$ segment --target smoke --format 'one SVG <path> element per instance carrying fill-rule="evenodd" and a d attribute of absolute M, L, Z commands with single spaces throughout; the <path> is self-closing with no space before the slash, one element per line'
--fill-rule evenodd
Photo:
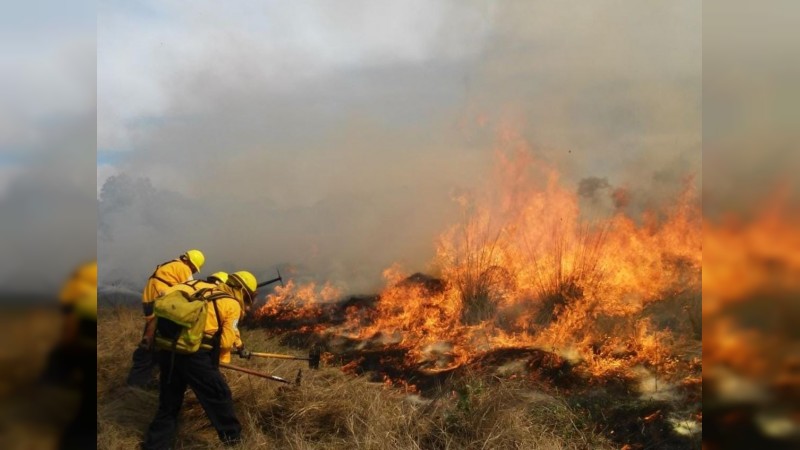
<path fill-rule="evenodd" d="M 53 296 L 60 285 L 77 264 L 93 259 L 96 251 L 96 199 L 94 181 L 96 126 L 94 5 L 87 2 L 74 2 L 67 6 L 58 2 L 34 1 L 4 6 L 0 19 L 0 171 L 0 277 L 0 300 L 6 305 L 29 296 Z"/>
<path fill-rule="evenodd" d="M 607 179 L 607 178 L 590 177 L 580 180 L 578 187 L 578 192 L 579 196 L 589 199 L 593 201 L 597 201 L 598 191 L 608 189 L 611 187 Z"/>
<path fill-rule="evenodd" d="M 427 270 L 438 234 L 461 217 L 452 193 L 474 191 L 490 176 L 496 128 L 511 125 L 533 144 L 542 159 L 557 165 L 574 184 L 593 174 L 643 192 L 641 202 L 658 202 L 680 190 L 681 177 L 700 168 L 700 62 L 699 5 L 682 1 L 659 6 L 630 2 L 589 5 L 436 1 L 408 4 L 395 11 L 353 3 L 290 5 L 245 3 L 223 9 L 202 2 L 190 11 L 172 2 L 149 4 L 150 15 L 112 4 L 102 7 L 99 19 L 99 97 L 98 145 L 105 152 L 124 152 L 100 191 L 98 249 L 102 282 L 126 282 L 138 287 L 156 264 L 194 246 L 207 252 L 209 272 L 249 268 L 268 278 L 276 267 L 293 267 L 297 276 L 332 279 L 351 292 L 374 289 L 384 268 L 397 260 L 411 271 Z M 672 181 L 657 181 L 656 171 L 673 174 Z"/>
<path fill-rule="evenodd" d="M 619 209 L 623 209 L 629 205 L 631 200 L 630 197 L 630 193 L 627 189 L 623 188 L 617 188 L 611 193 L 612 197 L 615 207 Z"/>

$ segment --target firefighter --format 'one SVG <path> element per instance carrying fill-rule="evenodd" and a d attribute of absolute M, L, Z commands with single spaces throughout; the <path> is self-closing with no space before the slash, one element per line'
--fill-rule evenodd
<path fill-rule="evenodd" d="M 235 414 L 231 392 L 219 369 L 219 362 L 229 362 L 233 351 L 237 351 L 240 357 L 249 359 L 250 353 L 244 349 L 238 336 L 238 322 L 242 315 L 243 307 L 252 304 L 257 286 L 256 278 L 249 272 L 241 271 L 229 275 L 227 283 L 218 286 L 212 293 L 204 330 L 203 344 L 197 352 L 186 354 L 174 353 L 166 349 L 159 350 L 160 386 L 158 410 L 145 435 L 142 449 L 170 449 L 177 430 L 177 420 L 187 386 L 192 389 L 224 445 L 235 445 L 241 442 L 241 426 Z"/>
<path fill-rule="evenodd" d="M 63 319 L 62 332 L 59 342 L 49 355 L 42 381 L 72 386 L 80 393 L 80 404 L 77 412 L 62 434 L 59 444 L 59 449 L 81 449 L 90 448 L 96 445 L 96 335 L 97 313 L 97 261 L 92 261 L 78 267 L 64 285 L 59 295 Z"/>
<path fill-rule="evenodd" d="M 154 382 L 154 370 L 157 364 L 153 347 L 153 336 L 155 323 L 153 312 L 153 301 L 165 293 L 169 287 L 192 280 L 192 275 L 200 271 L 205 261 L 205 257 L 201 251 L 194 249 L 188 251 L 176 259 L 164 263 L 158 266 L 148 280 L 142 296 L 145 323 L 142 340 L 133 354 L 133 364 L 128 375 L 127 384 L 131 386 L 146 387 L 152 386 Z"/>
<path fill-rule="evenodd" d="M 75 355 L 80 343 L 81 319 L 85 314 L 77 314 L 85 309 L 80 307 L 85 303 L 85 299 L 93 292 L 96 296 L 97 282 L 97 261 L 92 261 L 78 267 L 72 274 L 64 285 L 59 295 L 60 306 L 63 318 L 61 336 L 58 343 L 49 355 L 42 377 L 43 382 L 59 384 L 65 384 L 69 382 L 76 367 L 76 361 L 71 355 Z"/>

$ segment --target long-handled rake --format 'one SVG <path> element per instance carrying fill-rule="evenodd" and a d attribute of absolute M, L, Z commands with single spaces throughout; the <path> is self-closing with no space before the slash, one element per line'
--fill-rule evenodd
<path fill-rule="evenodd" d="M 282 383 L 288 384 L 292 384 L 292 382 L 280 377 L 263 373 L 226 363 L 220 363 L 219 366 L 223 368 L 236 371 Z M 300 384 L 301 376 L 301 371 L 298 371 L 298 374 L 295 380 L 295 384 Z"/>
<path fill-rule="evenodd" d="M 251 355 L 256 357 L 292 360 L 303 360 L 308 361 L 308 367 L 311 369 L 319 369 L 321 353 L 318 346 L 314 346 L 310 351 L 308 357 L 302 357 L 298 356 L 281 354 L 258 352 L 250 352 Z"/>

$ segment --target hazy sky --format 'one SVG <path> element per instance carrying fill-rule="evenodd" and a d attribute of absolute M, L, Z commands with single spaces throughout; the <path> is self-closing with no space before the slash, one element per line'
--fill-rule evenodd
<path fill-rule="evenodd" d="M 99 5 L 97 36 L 98 251 L 102 281 L 141 284 L 156 264 L 194 246 L 207 251 L 209 271 L 248 268 L 265 278 L 277 266 L 294 265 L 299 275 L 337 280 L 354 292 L 372 289 L 385 265 L 399 260 L 412 270 L 425 270 L 436 236 L 457 217 L 452 194 L 476 188 L 488 176 L 496 127 L 511 124 L 547 161 L 557 164 L 577 191 L 580 179 L 605 177 L 611 186 L 629 186 L 640 204 L 652 204 L 676 192 L 685 174 L 701 174 L 701 4 L 694 1 L 650 2 L 613 0 L 589 2 L 478 1 L 334 2 L 286 1 L 186 2 L 161 0 L 137 2 L 107 1 Z"/>

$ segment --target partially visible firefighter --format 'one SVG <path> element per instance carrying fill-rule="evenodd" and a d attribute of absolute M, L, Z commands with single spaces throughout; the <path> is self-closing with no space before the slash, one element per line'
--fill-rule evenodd
<path fill-rule="evenodd" d="M 153 338 L 155 329 L 154 300 L 165 294 L 167 289 L 177 284 L 193 280 L 193 274 L 199 272 L 205 262 L 205 255 L 199 250 L 193 249 L 188 251 L 176 259 L 160 264 L 149 278 L 142 295 L 143 309 L 145 321 L 142 339 L 139 345 L 133 353 L 133 363 L 127 378 L 127 385 L 146 388 L 155 385 L 155 369 L 157 365 L 153 343 Z"/>
<path fill-rule="evenodd" d="M 227 281 L 214 287 L 193 289 L 188 283 L 178 286 L 170 292 L 155 300 L 154 313 L 157 318 L 155 337 L 160 373 L 160 386 L 158 410 L 146 433 L 142 449 L 170 449 L 177 432 L 177 423 L 186 388 L 191 388 L 217 432 L 222 443 L 227 446 L 236 445 L 241 442 L 241 426 L 235 414 L 231 392 L 219 369 L 220 362 L 230 362 L 232 352 L 249 359 L 251 353 L 243 347 L 237 325 L 254 301 L 258 284 L 255 276 L 246 270 L 229 274 Z"/>
<path fill-rule="evenodd" d="M 83 449 L 96 447 L 96 375 L 97 371 L 96 358 L 97 294 L 97 262 L 93 261 L 77 267 L 60 291 L 60 300 L 63 318 L 62 332 L 60 340 L 49 356 L 43 376 L 45 382 L 78 386 L 80 393 L 79 410 L 62 435 L 59 449 Z"/>
<path fill-rule="evenodd" d="M 42 376 L 42 381 L 55 384 L 69 384 L 75 374 L 76 362 L 73 356 L 81 342 L 81 325 L 81 318 L 85 315 L 91 316 L 92 305 L 86 305 L 86 298 L 92 294 L 96 296 L 97 284 L 97 265 L 96 260 L 79 266 L 70 276 L 60 291 L 59 296 L 60 307 L 63 319 L 60 339 L 48 357 L 45 369 Z M 96 301 L 93 312 L 96 321 Z M 96 326 L 95 335 L 90 339 L 96 339 Z"/>

